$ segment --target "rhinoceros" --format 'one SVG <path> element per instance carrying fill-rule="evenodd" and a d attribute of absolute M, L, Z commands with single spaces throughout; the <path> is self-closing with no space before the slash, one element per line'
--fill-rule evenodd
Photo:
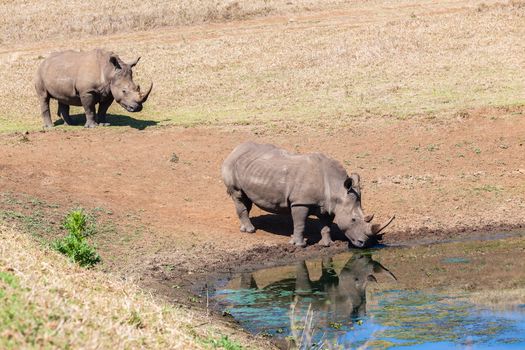
<path fill-rule="evenodd" d="M 307 309 L 310 305 L 319 317 L 318 321 L 328 326 L 328 321 L 334 321 L 352 319 L 363 317 L 366 313 L 366 287 L 370 281 L 377 282 L 375 274 L 383 274 L 395 281 L 398 281 L 394 274 L 370 256 L 365 254 L 354 254 L 344 265 L 338 275 L 334 269 L 334 264 L 332 258 L 322 258 L 321 275 L 318 280 L 311 280 L 310 272 L 305 261 L 297 262 L 295 266 L 295 277 L 282 279 L 269 283 L 265 281 L 266 285 L 259 283 L 254 275 L 250 273 L 243 273 L 240 277 L 240 288 L 249 289 L 259 289 L 271 291 L 285 290 L 293 292 L 282 296 L 282 300 L 272 300 L 272 304 L 286 303 L 295 300 L 299 309 Z M 319 298 L 320 290 L 325 298 Z M 333 318 L 327 320 L 327 316 Z"/>
<path fill-rule="evenodd" d="M 330 233 L 331 225 L 334 221 L 354 246 L 361 248 L 382 239 L 381 231 L 393 221 L 394 215 L 383 225 L 371 223 L 373 215 L 365 216 L 361 206 L 360 176 L 354 172 L 349 176 L 342 165 L 336 161 L 320 153 L 302 154 L 290 153 L 273 145 L 248 142 L 238 145 L 225 160 L 222 166 L 222 177 L 228 193 L 232 198 L 241 224 L 240 231 L 252 233 L 256 231 L 248 215 L 253 204 L 265 211 L 272 213 L 291 213 L 293 222 L 293 233 L 290 244 L 305 247 L 306 241 L 303 236 L 306 220 L 309 215 L 316 215 L 322 224 L 320 245 L 327 246 L 333 243 Z"/>
<path fill-rule="evenodd" d="M 70 105 L 83 106 L 86 114 L 86 122 L 85 127 L 91 128 L 100 125 L 104 126 L 109 125 L 106 120 L 106 112 L 114 99 L 129 112 L 137 112 L 141 110 L 143 104 L 147 99 L 152 89 L 153 82 L 145 93 L 141 92 L 140 87 L 133 82 L 132 75 L 132 69 L 138 62 L 140 57 L 129 63 L 123 62 L 116 54 L 100 49 L 96 49 L 86 52 L 66 51 L 53 53 L 42 62 L 37 72 L 35 86 L 40 103 L 42 116 L 45 129 L 53 126 L 51 118 L 49 105 L 50 97 L 58 100 L 58 115 L 62 117 L 65 124 L 73 124 L 69 114 Z M 99 104 L 97 114 L 95 110 L 96 104 Z"/>

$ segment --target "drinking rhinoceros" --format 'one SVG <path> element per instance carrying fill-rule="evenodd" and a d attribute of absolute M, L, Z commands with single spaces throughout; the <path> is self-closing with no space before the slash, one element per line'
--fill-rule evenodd
<path fill-rule="evenodd" d="M 106 120 L 106 112 L 114 99 L 129 112 L 139 112 L 142 108 L 142 104 L 147 100 L 152 88 L 152 83 L 146 92 L 142 93 L 139 86 L 134 83 L 132 77 L 132 68 L 139 62 L 140 57 L 128 64 L 122 61 L 116 54 L 101 49 L 97 49 L 87 52 L 65 51 L 52 54 L 42 62 L 38 70 L 35 81 L 35 86 L 40 103 L 44 126 L 48 128 L 53 126 L 50 114 L 49 103 L 50 97 L 58 100 L 58 115 L 62 117 L 66 124 L 73 124 L 69 114 L 70 105 L 83 106 L 86 114 L 86 122 L 85 127 L 94 127 L 98 125 L 109 125 Z M 98 102 L 98 112 L 96 115 L 95 106 Z"/>
<path fill-rule="evenodd" d="M 287 152 L 272 145 L 247 142 L 236 147 L 222 164 L 222 178 L 233 201 L 241 223 L 240 232 L 256 232 L 249 218 L 249 213 L 253 203 L 260 208 L 271 213 L 291 213 L 293 221 L 293 233 L 290 243 L 299 246 L 307 245 L 303 236 L 306 220 L 309 215 L 316 215 L 322 224 L 320 244 L 328 247 L 331 243 L 330 228 L 333 220 L 355 247 L 363 247 L 382 238 L 381 232 L 395 218 L 393 217 L 383 225 L 370 223 L 374 215 L 364 216 L 361 206 L 360 176 L 354 173 L 349 176 L 343 167 L 336 161 L 318 153 L 300 155 Z"/>

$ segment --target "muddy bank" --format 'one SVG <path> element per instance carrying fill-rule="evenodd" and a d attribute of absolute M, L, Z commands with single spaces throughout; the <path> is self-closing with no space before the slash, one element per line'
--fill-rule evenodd
<path fill-rule="evenodd" d="M 522 225 L 512 226 L 502 225 L 501 227 L 489 226 L 481 228 L 458 228 L 449 231 L 433 232 L 429 235 L 428 229 L 422 228 L 420 232 L 411 233 L 401 232 L 393 232 L 391 237 L 404 237 L 404 240 L 386 239 L 384 243 L 375 245 L 366 249 L 358 249 L 351 246 L 348 241 L 339 240 L 329 247 L 322 247 L 314 244 L 301 248 L 290 245 L 258 246 L 248 250 L 239 256 L 224 255 L 221 263 L 201 270 L 191 271 L 180 269 L 166 269 L 166 266 L 153 264 L 142 277 L 144 285 L 148 288 L 152 288 L 172 302 L 190 305 L 212 313 L 217 317 L 225 316 L 219 308 L 209 308 L 209 302 L 206 297 L 209 293 L 213 293 L 217 285 L 221 285 L 235 276 L 263 269 L 284 266 L 306 260 L 329 258 L 342 253 L 358 254 L 377 250 L 394 251 L 401 249 L 432 250 L 432 246 L 438 246 L 437 251 L 441 251 L 446 246 L 456 246 L 456 253 L 460 247 L 478 242 L 482 245 L 489 241 L 496 241 L 512 242 L 525 236 L 525 231 Z M 195 295 L 196 299 L 188 298 L 188 294 Z M 414 235 L 412 240 L 410 234 Z"/>

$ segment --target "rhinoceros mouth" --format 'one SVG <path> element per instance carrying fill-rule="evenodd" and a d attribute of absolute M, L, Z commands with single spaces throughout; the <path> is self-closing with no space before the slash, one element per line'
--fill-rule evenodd
<path fill-rule="evenodd" d="M 129 112 L 138 112 L 142 110 L 142 105 L 139 104 L 135 106 L 130 106 L 123 103 L 121 103 L 122 107 L 123 107 Z"/>

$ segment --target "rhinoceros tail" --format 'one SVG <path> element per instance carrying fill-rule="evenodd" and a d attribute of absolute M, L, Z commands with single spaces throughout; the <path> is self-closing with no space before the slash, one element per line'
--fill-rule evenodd
<path fill-rule="evenodd" d="M 235 189 L 234 188 L 234 183 L 232 174 L 228 167 L 223 166 L 222 169 L 222 175 L 223 181 L 226 187 L 226 190 L 227 194 L 231 196 Z"/>

